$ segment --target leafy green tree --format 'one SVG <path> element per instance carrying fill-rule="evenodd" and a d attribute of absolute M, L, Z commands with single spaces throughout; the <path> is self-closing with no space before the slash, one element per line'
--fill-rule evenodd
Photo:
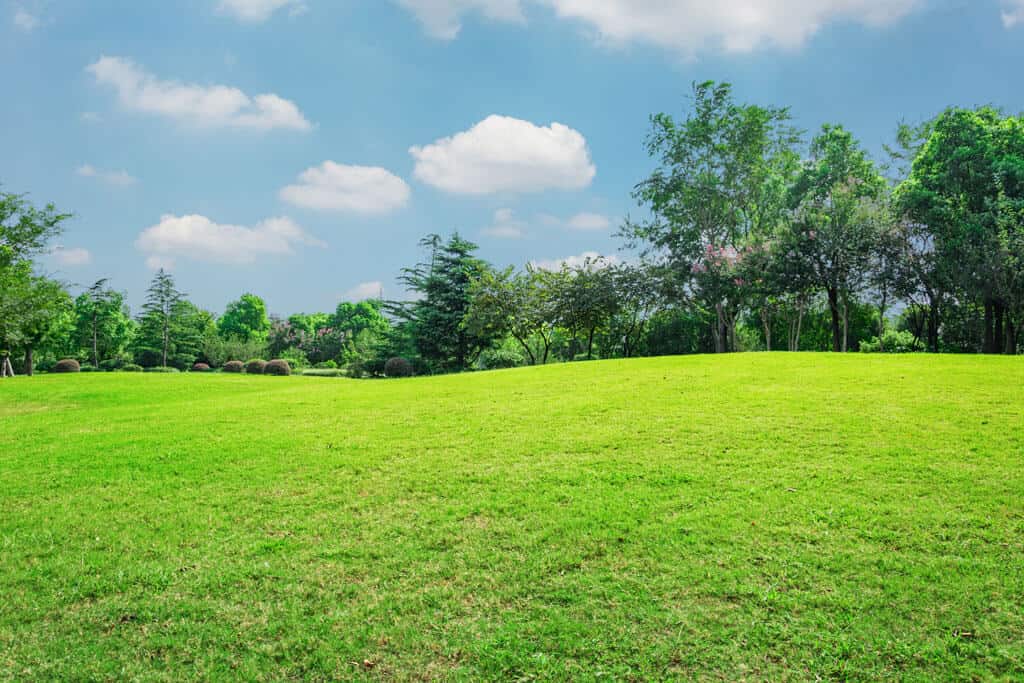
<path fill-rule="evenodd" d="M 0 309 L 4 314 L 0 319 L 0 349 L 7 353 L 0 353 L 5 359 L 15 348 L 24 351 L 24 374 L 31 376 L 34 370 L 34 353 L 39 347 L 47 342 L 58 329 L 60 323 L 71 308 L 71 300 L 61 283 L 50 279 L 31 275 L 26 264 L 22 267 L 8 268 L 0 277 L 0 282 L 6 295 Z M 11 303 L 16 303 L 16 310 L 2 311 Z"/>
<path fill-rule="evenodd" d="M 365 331 L 369 331 L 374 334 L 383 334 L 390 325 L 383 313 L 383 305 L 380 300 L 370 299 L 358 303 L 342 302 L 338 305 L 334 314 L 330 320 L 330 326 L 344 331 L 354 338 Z"/>
<path fill-rule="evenodd" d="M 8 268 L 20 261 L 30 261 L 36 256 L 46 251 L 51 240 L 60 235 L 63 229 L 63 225 L 72 215 L 59 212 L 52 203 L 40 209 L 30 204 L 25 196 L 8 193 L 0 193 L 0 270 Z"/>
<path fill-rule="evenodd" d="M 129 344 L 135 327 L 124 300 L 124 294 L 107 287 L 108 279 L 100 279 L 75 299 L 74 308 L 75 318 L 74 339 L 78 348 L 89 349 L 93 365 L 99 367 L 100 362 L 124 352 Z"/>
<path fill-rule="evenodd" d="M 622 231 L 628 245 L 642 247 L 644 256 L 666 263 L 679 281 L 679 290 L 693 297 L 700 306 L 715 312 L 716 324 L 713 332 L 718 353 L 729 350 L 734 336 L 733 328 L 743 300 L 743 290 L 736 285 L 735 258 L 752 238 L 769 236 L 784 220 L 786 212 L 786 190 L 796 166 L 799 135 L 790 123 L 791 118 L 788 109 L 736 104 L 730 84 L 707 82 L 693 86 L 693 108 L 685 120 L 678 122 L 666 114 L 654 115 L 646 151 L 660 162 L 660 167 L 636 187 L 634 197 L 651 212 L 652 218 L 641 223 L 627 222 Z"/>
<path fill-rule="evenodd" d="M 439 235 L 431 235 L 421 241 L 421 245 L 429 250 L 430 260 L 404 270 L 400 281 L 420 298 L 414 301 L 395 305 L 391 308 L 397 317 L 410 323 L 410 330 L 418 355 L 429 368 L 441 371 L 460 371 L 469 368 L 482 350 L 492 345 L 494 338 L 490 332 L 469 330 L 462 324 L 472 302 L 471 285 L 489 266 L 474 255 L 478 247 L 455 233 L 445 243 Z"/>
<path fill-rule="evenodd" d="M 265 340 L 270 327 L 270 323 L 264 302 L 260 297 L 246 292 L 237 300 L 229 303 L 225 312 L 217 322 L 218 333 L 225 339 L 235 339 L 245 342 Z"/>
<path fill-rule="evenodd" d="M 1014 228 L 1007 229 L 1007 216 L 1013 214 L 1011 207 L 1024 197 L 1024 122 L 1018 117 L 1006 117 L 990 106 L 973 110 L 950 108 L 927 125 L 925 141 L 919 146 L 909 177 L 898 187 L 897 200 L 907 220 L 924 227 L 929 248 L 933 250 L 936 270 L 967 300 L 975 302 L 984 309 L 982 349 L 988 353 L 1017 350 L 1014 338 L 1018 322 L 1008 304 L 1011 294 L 1006 288 L 1013 279 L 1009 274 L 1013 267 L 1012 253 L 1003 248 Z"/>
<path fill-rule="evenodd" d="M 512 267 L 502 271 L 487 269 L 471 284 L 471 303 L 463 323 L 469 331 L 482 337 L 503 338 L 510 335 L 525 353 L 530 365 L 547 362 L 551 345 L 552 317 L 548 309 L 549 300 L 543 288 L 543 281 L 536 270 L 529 268 L 523 272 L 516 272 Z M 540 353 L 534 350 L 533 340 L 540 340 Z"/>
<path fill-rule="evenodd" d="M 871 258 L 888 218 L 883 205 L 886 183 L 876 167 L 850 133 L 840 126 L 825 125 L 811 143 L 810 158 L 805 163 L 792 190 L 791 203 L 796 212 L 788 231 L 782 236 L 784 252 L 798 263 L 792 269 L 808 272 L 817 286 L 826 293 L 832 320 L 832 349 L 837 352 L 847 350 L 848 304 L 864 284 Z"/>

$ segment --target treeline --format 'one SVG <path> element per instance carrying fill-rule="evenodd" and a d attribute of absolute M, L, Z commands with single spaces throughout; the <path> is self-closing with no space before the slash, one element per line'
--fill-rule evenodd
<path fill-rule="evenodd" d="M 633 190 L 645 218 L 626 220 L 618 233 L 637 259 L 600 258 L 550 271 L 534 267 L 500 270 L 476 256 L 477 246 L 457 235 L 424 239 L 425 261 L 402 271 L 401 281 L 412 295 L 405 301 L 343 303 L 333 312 L 268 318 L 263 300 L 247 293 L 218 316 L 191 304 L 166 272 L 157 273 L 139 317 L 132 319 L 120 293 L 101 280 L 73 300 L 62 284 L 37 274 L 34 264 L 69 218 L 52 206 L 36 208 L 20 195 L 0 194 L 0 351 L 4 369 L 44 370 L 62 358 L 74 358 L 94 368 L 221 366 L 230 359 L 283 358 L 295 367 L 341 368 L 352 376 L 380 376 L 393 369 L 432 373 L 600 358 L 750 350 L 1019 353 L 1024 329 L 1024 120 L 990 107 L 948 110 L 918 126 L 901 125 L 884 161 L 876 161 L 843 126 L 825 125 L 809 140 L 793 126 L 789 109 L 737 103 L 729 84 L 696 83 L 685 118 L 655 115 L 645 144 L 657 168 Z"/>

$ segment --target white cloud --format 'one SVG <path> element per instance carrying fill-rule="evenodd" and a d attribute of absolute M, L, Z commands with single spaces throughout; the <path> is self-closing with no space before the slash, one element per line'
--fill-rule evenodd
<path fill-rule="evenodd" d="M 607 231 L 611 225 L 610 219 L 606 216 L 599 214 L 586 212 L 582 212 L 571 217 L 566 223 L 566 227 L 572 230 L 581 231 Z"/>
<path fill-rule="evenodd" d="M 76 174 L 83 177 L 95 178 L 109 185 L 119 187 L 127 187 L 138 183 L 138 179 L 123 170 L 119 171 L 104 171 L 97 169 L 91 165 L 86 164 L 76 168 Z"/>
<path fill-rule="evenodd" d="M 342 301 L 359 302 L 371 299 L 377 299 L 382 297 L 383 285 L 380 281 L 362 282 L 341 295 Z"/>
<path fill-rule="evenodd" d="M 305 3 L 301 0 L 221 0 L 219 7 L 220 11 L 230 14 L 242 22 L 259 23 L 265 21 L 276 11 L 283 8 L 289 8 L 289 14 L 293 16 L 303 13 L 306 9 Z"/>
<path fill-rule="evenodd" d="M 582 267 L 588 264 L 592 267 L 597 268 L 603 268 L 620 263 L 620 259 L 616 255 L 606 256 L 602 255 L 594 251 L 588 251 L 581 254 L 558 259 L 537 260 L 531 261 L 531 265 L 536 269 L 553 271 L 558 271 L 564 266 L 571 268 L 575 268 Z"/>
<path fill-rule="evenodd" d="M 326 246 L 321 242 L 306 233 L 290 219 L 285 217 L 266 219 L 253 227 L 219 224 L 202 215 L 189 215 L 183 216 L 163 215 L 159 223 L 144 230 L 136 241 L 136 247 L 148 255 L 147 262 L 153 268 L 173 266 L 174 260 L 180 257 L 213 263 L 236 264 L 251 263 L 261 256 L 277 256 L 291 254 L 295 245 Z"/>
<path fill-rule="evenodd" d="M 90 111 L 85 111 L 80 114 L 80 118 L 82 122 L 89 123 L 97 123 L 101 121 L 102 117 L 98 113 Z"/>
<path fill-rule="evenodd" d="M 38 17 L 19 6 L 15 8 L 12 20 L 14 25 L 19 29 L 25 32 L 31 32 L 40 25 Z"/>
<path fill-rule="evenodd" d="M 413 13 L 421 23 L 428 34 L 436 39 L 453 40 L 461 30 L 461 19 L 464 14 L 477 13 L 489 20 L 520 23 L 525 21 L 519 0 L 394 0 L 401 6 Z"/>
<path fill-rule="evenodd" d="M 80 266 L 89 264 L 92 259 L 92 255 L 87 249 L 81 248 L 70 248 L 63 246 L 56 246 L 51 253 L 58 263 L 63 266 Z"/>
<path fill-rule="evenodd" d="M 1008 29 L 1014 28 L 1019 24 L 1024 23 L 1024 0 L 1003 0 L 1004 11 L 1002 13 L 1002 21 L 1004 26 Z"/>
<path fill-rule="evenodd" d="M 409 151 L 416 161 L 414 173 L 419 180 L 450 193 L 480 195 L 503 192 L 531 192 L 552 189 L 579 189 L 589 185 L 596 173 L 585 138 L 577 131 L 557 122 L 544 127 L 522 120 L 503 116 L 491 115 L 468 130 L 436 141 L 424 147 L 414 146 Z"/>
<path fill-rule="evenodd" d="M 297 206 L 321 210 L 344 211 L 366 214 L 380 214 L 387 213 L 406 205 L 410 196 L 410 188 L 405 181 L 383 168 L 339 164 L 332 161 L 325 161 L 321 166 L 309 168 L 300 175 L 298 184 L 287 186 L 280 191 L 280 199 Z"/>
<path fill-rule="evenodd" d="M 221 85 L 205 86 L 158 79 L 127 58 L 104 56 L 86 68 L 99 84 L 109 86 L 116 90 L 121 105 L 128 110 L 163 116 L 199 126 L 249 129 L 263 131 L 278 128 L 306 131 L 312 127 L 295 104 L 274 94 L 262 94 L 251 97 L 239 89 Z"/>
<path fill-rule="evenodd" d="M 507 208 L 497 209 L 494 215 L 492 224 L 481 231 L 483 235 L 503 239 L 518 239 L 523 237 L 525 226 L 523 222 L 516 219 L 512 210 Z"/>
<path fill-rule="evenodd" d="M 720 49 L 730 52 L 747 52 L 766 46 L 797 48 L 828 23 L 844 21 L 874 26 L 886 25 L 898 20 L 924 4 L 926 0 L 714 0 L 532 0 L 533 4 L 548 8 L 561 18 L 581 22 L 599 42 L 620 47 L 634 42 L 650 44 L 689 56 L 706 49 Z M 402 5 L 416 14 L 432 36 L 451 39 L 458 33 L 461 16 L 475 10 L 494 20 L 523 22 L 523 2 L 516 0 L 398 0 Z"/>

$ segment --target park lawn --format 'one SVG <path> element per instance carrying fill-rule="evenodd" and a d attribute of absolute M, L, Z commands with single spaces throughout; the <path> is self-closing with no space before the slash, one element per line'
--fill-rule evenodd
<path fill-rule="evenodd" d="M 1024 680 L 1024 359 L 993 357 L 752 354 L 599 362 L 394 381 L 199 375 L 86 374 L 0 381 L 0 679 L 247 679 L 530 680 L 773 679 Z"/>

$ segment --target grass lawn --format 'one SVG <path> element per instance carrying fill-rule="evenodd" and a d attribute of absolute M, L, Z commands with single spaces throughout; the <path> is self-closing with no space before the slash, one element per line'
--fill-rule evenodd
<path fill-rule="evenodd" d="M 528 680 L 787 679 L 1024 680 L 1024 358 L 753 354 L 588 363 L 400 381 L 198 375 L 83 374 L 0 381 L 0 679 L 251 679 Z"/>

